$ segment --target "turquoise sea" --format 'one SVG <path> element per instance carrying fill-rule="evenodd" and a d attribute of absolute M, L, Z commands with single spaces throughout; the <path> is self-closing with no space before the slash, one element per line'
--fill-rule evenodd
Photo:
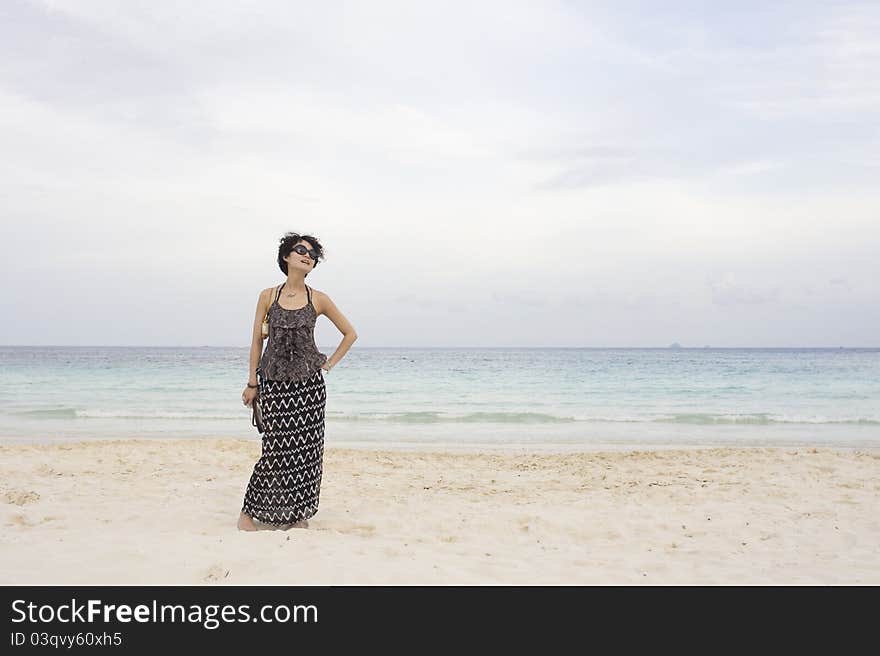
<path fill-rule="evenodd" d="M 880 447 L 880 349 L 622 348 L 353 348 L 325 379 L 327 387 L 326 445 L 518 445 L 577 448 L 684 445 L 820 445 L 844 447 Z M 240 398 L 247 379 L 248 347 L 0 347 L 0 440 L 8 442 L 122 438 L 228 437 L 260 439 Z M 330 356 L 335 347 L 323 346 L 319 349 Z"/>

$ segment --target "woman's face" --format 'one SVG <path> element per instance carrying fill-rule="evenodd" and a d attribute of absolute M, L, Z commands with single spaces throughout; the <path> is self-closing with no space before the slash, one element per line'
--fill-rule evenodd
<path fill-rule="evenodd" d="M 314 267 L 316 263 L 315 260 L 312 260 L 309 254 L 301 255 L 294 250 L 292 250 L 290 254 L 285 259 L 288 264 L 288 270 L 292 267 L 299 268 L 306 272 L 310 272 Z M 294 247 L 294 248 L 298 245 L 302 245 L 308 250 L 312 250 L 312 247 L 310 243 L 304 240 L 300 240 Z"/>

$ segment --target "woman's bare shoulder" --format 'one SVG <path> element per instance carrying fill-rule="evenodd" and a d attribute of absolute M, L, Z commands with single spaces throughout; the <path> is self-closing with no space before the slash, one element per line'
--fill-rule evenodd
<path fill-rule="evenodd" d="M 264 301 L 268 304 L 269 301 L 273 300 L 274 294 L 277 288 L 278 287 L 269 287 L 263 289 L 260 293 L 260 300 Z"/>
<path fill-rule="evenodd" d="M 312 292 L 312 302 L 318 314 L 321 314 L 326 306 L 326 301 L 330 297 L 323 291 L 310 286 L 309 286 Z"/>

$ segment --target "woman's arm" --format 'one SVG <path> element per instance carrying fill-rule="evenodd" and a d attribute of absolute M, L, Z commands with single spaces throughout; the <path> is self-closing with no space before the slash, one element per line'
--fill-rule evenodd
<path fill-rule="evenodd" d="M 256 371 L 262 354 L 263 345 L 262 328 L 262 323 L 269 305 L 269 300 L 271 297 L 271 287 L 261 291 L 258 301 L 254 320 L 250 353 L 249 373 L 248 380 L 249 384 L 254 385 L 258 384 Z"/>
<path fill-rule="evenodd" d="M 317 316 L 322 314 L 328 317 L 331 321 L 343 335 L 343 338 L 334 352 L 328 359 L 326 364 L 330 369 L 337 364 L 345 355 L 358 336 L 354 328 L 328 295 L 313 288 L 313 293 L 316 298 L 313 301 Z"/>

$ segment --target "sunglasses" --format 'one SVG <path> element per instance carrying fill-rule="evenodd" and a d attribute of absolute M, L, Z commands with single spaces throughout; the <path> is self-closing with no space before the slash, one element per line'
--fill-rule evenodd
<path fill-rule="evenodd" d="M 293 247 L 293 251 L 300 255 L 304 255 L 308 254 L 311 259 L 317 261 L 318 257 L 317 252 L 313 249 L 307 249 L 304 245 L 299 244 Z"/>

